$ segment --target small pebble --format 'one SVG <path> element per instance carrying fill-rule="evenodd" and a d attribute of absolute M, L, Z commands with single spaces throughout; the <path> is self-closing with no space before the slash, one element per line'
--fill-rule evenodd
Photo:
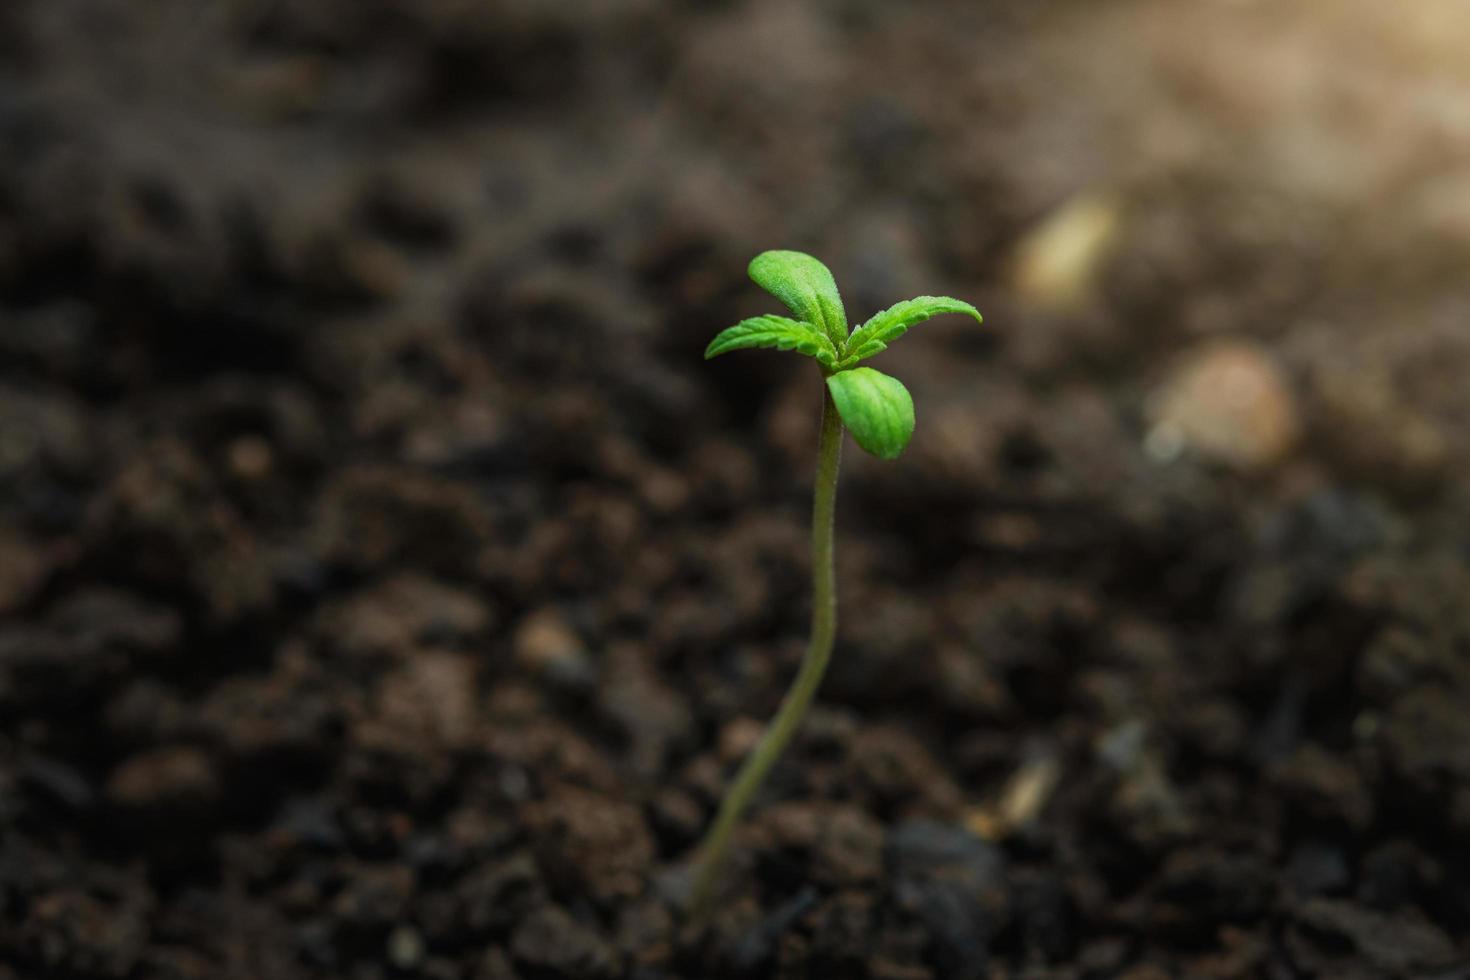
<path fill-rule="evenodd" d="M 227 452 L 229 466 L 233 474 L 242 479 L 252 481 L 261 479 L 268 475 L 274 464 L 274 452 L 269 442 L 258 436 L 244 436 L 231 443 Z"/>
<path fill-rule="evenodd" d="M 398 969 L 407 971 L 416 969 L 423 961 L 426 953 L 424 940 L 416 928 L 406 925 L 400 925 L 392 930 L 389 936 L 387 946 L 389 960 Z"/>
<path fill-rule="evenodd" d="M 558 610 L 548 607 L 529 613 L 515 629 L 514 648 L 517 661 L 527 670 L 538 676 L 543 676 L 559 686 L 575 689 L 587 689 L 596 681 L 596 669 L 581 639 Z"/>
<path fill-rule="evenodd" d="M 1113 195 L 1100 192 L 1083 192 L 1066 201 L 1047 215 L 1029 232 L 1016 249 L 1012 276 L 1013 286 L 1022 297 L 1037 306 L 1058 310 L 1068 310 L 1080 307 L 1091 297 L 1101 266 L 1113 249 L 1122 226 L 1122 205 Z"/>
<path fill-rule="evenodd" d="M 1156 396 L 1151 407 L 1152 426 L 1145 440 L 1146 451 L 1159 462 L 1169 462 L 1188 450 L 1240 470 L 1262 469 L 1282 459 L 1295 444 L 1300 427 L 1296 405 L 1286 378 L 1269 354 L 1254 344 L 1231 342 L 1209 347 L 1188 356 Z"/>

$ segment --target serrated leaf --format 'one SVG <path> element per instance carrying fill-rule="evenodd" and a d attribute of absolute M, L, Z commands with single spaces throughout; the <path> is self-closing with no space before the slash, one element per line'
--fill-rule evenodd
<path fill-rule="evenodd" d="M 896 459 L 911 439 L 915 422 L 912 398 L 903 384 L 896 379 L 871 368 L 860 367 L 838 372 L 828 377 L 827 383 L 841 418 L 862 449 L 883 459 Z"/>
<path fill-rule="evenodd" d="M 844 308 L 832 274 L 822 262 L 800 251 L 773 250 L 761 253 L 752 260 L 748 268 L 751 279 L 778 298 L 801 320 L 814 324 L 822 330 L 839 351 L 848 338 L 848 327 Z"/>
<path fill-rule="evenodd" d="M 775 315 L 765 315 L 741 321 L 718 334 L 707 347 L 704 357 L 708 359 L 737 349 L 760 348 L 774 348 L 780 350 L 794 350 L 815 358 L 825 367 L 832 368 L 836 360 L 836 351 L 827 336 L 813 324 Z"/>
<path fill-rule="evenodd" d="M 948 313 L 962 313 L 974 317 L 977 322 L 983 322 L 982 316 L 974 306 L 958 299 L 938 296 L 920 296 L 899 303 L 875 315 L 853 332 L 848 342 L 847 354 L 843 359 L 842 364 L 854 364 L 885 349 L 887 345 L 916 324 L 933 317 Z"/>

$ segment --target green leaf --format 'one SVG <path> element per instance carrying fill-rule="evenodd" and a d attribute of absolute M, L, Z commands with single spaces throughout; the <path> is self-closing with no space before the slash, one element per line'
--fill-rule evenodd
<path fill-rule="evenodd" d="M 825 265 L 810 255 L 796 251 L 774 250 L 760 253 L 750 263 L 748 272 L 752 280 L 778 298 L 801 320 L 817 325 L 831 341 L 835 349 L 841 350 L 848 336 L 848 327 L 844 308 L 831 272 Z"/>
<path fill-rule="evenodd" d="M 813 324 L 775 315 L 764 315 L 743 321 L 722 331 L 714 338 L 705 351 L 705 358 L 709 359 L 733 350 L 751 348 L 775 348 L 781 350 L 794 350 L 813 357 L 826 368 L 832 368 L 836 360 L 836 351 L 827 336 Z"/>
<path fill-rule="evenodd" d="M 864 450 L 883 459 L 895 459 L 908 444 L 913 432 L 915 421 L 912 398 L 906 388 L 896 379 L 871 368 L 862 367 L 841 371 L 828 377 L 827 384 L 842 420 Z"/>
<path fill-rule="evenodd" d="M 842 360 L 842 365 L 852 365 L 885 349 L 887 345 L 914 325 L 935 316 L 948 313 L 963 313 L 974 317 L 977 322 L 983 322 L 982 316 L 974 306 L 958 299 L 936 296 L 920 296 L 899 303 L 875 315 L 853 332 L 848 342 L 847 354 Z"/>

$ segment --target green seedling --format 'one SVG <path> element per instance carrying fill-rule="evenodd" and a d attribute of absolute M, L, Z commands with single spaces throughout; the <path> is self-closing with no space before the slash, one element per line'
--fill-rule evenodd
<path fill-rule="evenodd" d="M 797 674 L 777 712 L 739 772 L 701 846 L 692 899 L 694 919 L 705 917 L 734 829 L 767 774 L 791 740 L 820 683 L 829 660 L 837 628 L 837 603 L 833 551 L 835 498 L 843 430 L 848 428 L 861 448 L 882 459 L 896 459 L 911 439 L 915 422 L 911 395 L 897 379 L 859 363 L 877 354 L 914 325 L 943 313 L 964 313 L 981 322 L 981 314 L 969 303 L 946 297 L 922 296 L 894 304 L 849 333 L 845 311 L 830 270 L 815 258 L 796 251 L 766 251 L 750 262 L 749 277 L 788 306 L 794 318 L 766 315 L 744 320 L 718 334 L 704 352 L 707 359 L 735 350 L 750 348 L 791 349 L 814 359 L 822 372 L 824 388 L 813 511 L 812 540 L 813 607 L 809 643 Z"/>

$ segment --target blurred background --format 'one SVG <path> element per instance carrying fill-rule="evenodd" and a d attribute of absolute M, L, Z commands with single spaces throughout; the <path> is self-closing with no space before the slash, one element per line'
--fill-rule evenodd
<path fill-rule="evenodd" d="M 0 7 L 0 980 L 519 978 L 1363 978 L 1470 977 L 1470 495 L 1470 9 L 1460 0 L 970 2 L 578 0 L 6 0 Z M 962 296 L 987 315 L 928 322 L 877 362 L 914 392 L 919 427 L 903 460 L 884 464 L 849 447 L 839 499 L 841 639 L 819 704 L 740 835 L 721 920 L 704 936 L 680 928 L 679 867 L 793 673 L 806 634 L 808 499 L 821 391 L 806 359 L 765 352 L 701 361 L 716 330 L 777 305 L 744 278 L 749 257 L 766 248 L 802 248 L 831 265 L 854 321 L 919 292 Z"/>

